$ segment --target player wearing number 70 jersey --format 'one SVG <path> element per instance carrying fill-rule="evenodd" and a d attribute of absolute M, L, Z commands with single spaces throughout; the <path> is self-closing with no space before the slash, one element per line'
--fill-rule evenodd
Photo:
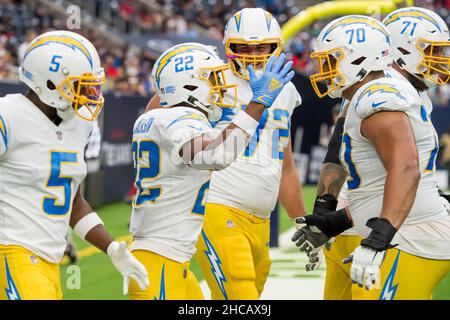
<path fill-rule="evenodd" d="M 235 107 L 233 102 L 225 104 L 223 97 L 225 92 L 235 91 L 237 85 L 228 83 L 225 74 L 229 67 L 209 47 L 194 43 L 185 43 L 171 48 L 161 55 L 153 67 L 152 78 L 162 107 L 147 112 L 135 122 L 133 137 L 133 152 L 137 192 L 133 205 L 130 230 L 133 235 L 132 254 L 147 267 L 152 285 L 145 291 L 140 290 L 134 281 L 130 283 L 130 295 L 132 299 L 202 299 L 203 295 L 195 277 L 189 269 L 189 263 L 196 250 L 196 244 L 203 224 L 204 202 L 205 191 L 208 187 L 211 172 L 223 169 L 230 165 L 245 148 L 258 125 L 258 121 L 293 76 L 292 61 L 283 66 L 284 56 L 270 58 L 265 73 L 257 79 L 253 67 L 248 67 L 253 94 L 245 111 L 240 111 L 230 124 L 218 135 L 212 130 L 211 123 L 219 120 L 222 115 L 221 106 Z"/>
<path fill-rule="evenodd" d="M 433 21 L 437 26 L 427 26 L 425 33 L 415 44 L 406 44 L 411 35 L 396 35 L 391 40 L 387 28 L 375 20 L 360 16 L 349 16 L 334 21 L 324 28 L 319 37 L 319 49 L 313 55 L 322 61 L 321 73 L 312 77 L 312 82 L 318 79 L 329 81 L 328 91 L 319 95 L 341 96 L 350 101 L 344 127 L 341 152 L 341 162 L 345 163 L 349 176 L 347 180 L 349 206 L 345 210 L 316 212 L 312 215 L 301 219 L 309 225 L 297 231 L 293 239 L 302 250 L 309 252 L 341 232 L 354 225 L 357 232 L 364 238 L 360 244 L 344 262 L 352 262 L 350 277 L 353 283 L 352 299 L 429 299 L 433 289 L 450 269 L 450 219 L 439 195 L 435 175 L 435 159 L 438 147 L 436 133 L 429 117 L 431 108 L 423 91 L 426 83 L 446 82 L 449 76 L 448 67 L 449 59 L 443 54 L 448 44 L 448 29 L 444 22 L 431 12 L 407 8 L 394 13 L 383 22 L 389 27 L 389 19 L 401 22 L 402 18 L 411 17 L 405 25 L 411 25 L 411 19 Z M 403 73 L 386 68 L 374 71 L 375 62 L 368 65 L 375 57 L 379 62 L 388 57 L 391 49 L 395 52 L 396 69 Z M 370 35 L 370 44 L 358 39 L 350 45 L 348 36 L 355 27 Z M 359 290 L 355 284 L 368 290 L 374 289 L 380 283 L 379 290 L 365 291 Z M 407 67 L 403 59 L 418 59 L 413 63 L 409 60 Z M 410 46 L 416 47 L 418 52 L 412 53 Z M 417 75 L 407 74 L 402 67 Z M 388 71 L 389 77 L 378 71 Z M 385 38 L 390 41 L 376 41 Z M 387 35 L 380 38 L 382 32 Z M 348 63 L 354 65 L 348 69 Z M 352 221 L 348 219 L 350 212 Z"/>
<path fill-rule="evenodd" d="M 435 62 L 448 61 L 448 56 L 443 55 L 445 47 L 449 45 L 448 39 L 449 35 L 444 22 L 438 15 L 424 8 L 410 7 L 397 10 L 389 14 L 383 21 L 390 33 L 391 47 L 393 48 L 394 60 L 393 68 L 386 72 L 386 76 L 401 79 L 409 82 L 414 86 L 421 101 L 421 115 L 432 129 L 431 121 L 432 103 L 426 92 L 428 88 L 437 85 L 445 85 L 449 77 L 449 66 L 445 64 L 435 64 Z M 337 237 L 330 250 L 325 250 L 327 268 L 324 295 L 325 299 L 338 299 L 363 298 L 368 295 L 363 290 L 351 285 L 350 270 L 350 265 L 342 264 L 342 260 L 350 254 L 358 245 L 361 239 L 354 232 L 348 233 L 349 230 Z M 340 191 L 342 185 L 347 175 L 345 168 L 340 165 L 339 156 L 339 143 L 329 145 L 328 154 L 321 173 L 321 184 L 313 213 L 319 213 L 325 211 L 336 210 L 336 197 L 339 201 L 337 209 L 346 207 L 347 185 Z M 405 298 L 404 293 L 409 294 L 408 298 L 419 298 L 429 299 L 433 285 L 424 285 L 427 289 L 414 291 L 396 290 L 395 293 L 387 286 L 379 290 L 370 290 L 369 295 L 383 299 Z M 341 125 L 334 130 L 333 135 L 335 142 L 341 140 L 346 111 L 345 107 L 340 120 Z M 433 147 L 429 160 L 429 167 L 435 169 L 434 163 L 437 153 L 437 148 Z M 393 281 L 403 286 L 402 274 L 392 273 Z M 384 268 L 391 270 L 396 260 L 392 260 L 388 263 L 384 263 Z M 425 50 L 417 45 L 421 41 L 425 41 L 429 44 Z M 441 198 L 448 211 L 448 203 L 443 193 Z M 440 281 L 439 273 L 435 272 L 435 285 Z M 401 265 L 408 256 L 404 255 L 398 259 Z M 434 177 L 434 172 L 430 172 L 430 177 Z"/>
<path fill-rule="evenodd" d="M 149 284 L 146 269 L 127 251 L 125 243 L 114 242 L 104 228 L 103 223 L 79 192 L 79 187 L 86 174 L 86 166 L 83 158 L 85 149 L 92 126 L 92 122 L 100 112 L 104 103 L 101 89 L 104 77 L 97 51 L 89 41 L 76 33 L 65 31 L 54 31 L 40 35 L 30 43 L 26 51 L 20 71 L 20 78 L 30 89 L 27 95 L 13 94 L 0 98 L 0 300 L 43 299 L 62 299 L 62 293 L 60 283 L 59 266 L 66 247 L 66 235 L 70 224 L 78 235 L 108 254 L 114 265 L 126 279 L 133 277 L 143 289 Z"/>

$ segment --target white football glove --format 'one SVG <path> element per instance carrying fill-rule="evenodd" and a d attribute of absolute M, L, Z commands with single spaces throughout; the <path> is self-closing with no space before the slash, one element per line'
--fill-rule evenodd
<path fill-rule="evenodd" d="M 130 284 L 130 278 L 132 278 L 136 281 L 142 291 L 146 290 L 149 286 L 148 274 L 146 269 L 129 251 L 125 242 L 120 242 L 114 241 L 107 247 L 107 254 L 111 259 L 112 263 L 117 270 L 121 273 L 124 278 L 123 289 L 123 293 L 125 296 L 128 292 L 129 282 Z"/>
<path fill-rule="evenodd" d="M 319 249 L 315 249 L 308 254 L 307 255 L 309 259 L 309 263 L 305 266 L 307 272 L 308 271 L 313 271 L 319 269 L 323 261 L 323 255 L 322 248 L 317 248 Z"/>
<path fill-rule="evenodd" d="M 350 275 L 352 282 L 358 284 L 359 287 L 365 287 L 366 290 L 371 290 L 371 289 L 379 287 L 380 281 L 380 268 L 386 254 L 386 250 L 381 251 L 377 251 L 369 247 L 363 246 L 358 246 L 353 253 L 343 260 L 343 263 L 348 263 L 353 262 L 350 271 Z"/>

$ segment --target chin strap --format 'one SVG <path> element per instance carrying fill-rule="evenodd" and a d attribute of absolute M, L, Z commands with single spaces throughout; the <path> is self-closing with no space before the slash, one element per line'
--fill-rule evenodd
<path fill-rule="evenodd" d="M 71 106 L 70 106 L 65 109 L 66 110 L 58 109 L 57 110 L 57 115 L 63 120 L 69 120 L 75 117 L 75 112 Z"/>
<path fill-rule="evenodd" d="M 189 96 L 187 102 L 193 107 L 195 107 L 200 109 L 207 113 L 207 117 L 209 121 L 214 122 L 215 122 L 219 121 L 222 115 L 222 112 L 219 107 L 218 107 L 214 105 L 207 106 L 202 103 L 196 98 L 192 96 Z"/>

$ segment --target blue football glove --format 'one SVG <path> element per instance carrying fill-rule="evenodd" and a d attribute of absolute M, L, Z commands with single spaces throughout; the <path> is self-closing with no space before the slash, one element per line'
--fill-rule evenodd
<path fill-rule="evenodd" d="M 266 65 L 263 75 L 259 78 L 256 77 L 254 70 L 253 65 L 248 65 L 248 70 L 250 78 L 250 86 L 253 92 L 253 96 L 251 100 L 257 103 L 263 104 L 266 108 L 270 108 L 276 98 L 286 84 L 292 79 L 296 72 L 290 70 L 293 64 L 292 61 L 287 62 L 282 69 L 286 54 L 281 54 L 278 59 L 274 55 L 270 57 Z"/>

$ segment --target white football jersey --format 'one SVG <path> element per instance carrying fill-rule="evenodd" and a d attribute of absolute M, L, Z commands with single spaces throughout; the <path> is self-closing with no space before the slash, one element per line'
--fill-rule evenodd
<path fill-rule="evenodd" d="M 420 224 L 429 224 L 435 222 L 441 224 L 448 216 L 437 192 L 437 183 L 435 173 L 435 164 L 438 147 L 438 137 L 430 119 L 431 106 L 426 106 L 423 101 L 424 97 L 420 95 L 409 82 L 396 78 L 381 78 L 370 82 L 361 87 L 355 94 L 350 103 L 345 123 L 341 151 L 341 161 L 347 168 L 349 175 L 347 182 L 349 207 L 351 212 L 355 227 L 359 234 L 365 237 L 370 233 L 371 229 L 365 226 L 367 220 L 380 214 L 383 200 L 386 171 L 373 144 L 360 134 L 362 120 L 379 111 L 400 111 L 405 113 L 409 118 L 418 149 L 421 175 L 416 198 L 409 214 L 392 243 L 399 243 L 399 248 L 411 253 L 426 257 L 442 258 L 443 254 L 450 259 L 450 246 L 440 246 L 438 250 L 433 252 L 415 251 L 414 246 L 408 245 L 408 240 L 421 241 L 425 239 L 413 239 L 409 237 L 404 237 L 408 230 Z M 442 238 L 446 231 L 435 233 L 438 240 L 447 241 Z M 434 242 L 431 237 L 424 241 Z M 442 230 L 449 230 L 445 224 Z M 450 239 L 449 233 L 446 239 Z M 428 236 L 433 237 L 432 233 Z"/>
<path fill-rule="evenodd" d="M 294 85 L 290 82 L 283 89 L 270 108 L 266 109 L 260 120 L 257 129 L 245 151 L 228 168 L 213 173 L 207 202 L 234 207 L 263 218 L 268 218 L 277 201 L 281 177 L 284 152 L 290 137 L 290 119 L 294 109 L 301 104 L 301 98 Z M 238 110 L 246 107 L 253 95 L 249 82 L 235 75 L 230 71 L 226 74 L 228 83 L 237 83 L 237 107 L 234 113 L 232 109 L 224 109 L 224 115 L 221 122 L 214 128 L 221 130 L 227 126 Z"/>
<path fill-rule="evenodd" d="M 140 116 L 134 125 L 133 140 L 133 154 L 136 180 L 137 194 L 133 204 L 130 228 L 134 240 L 130 250 L 148 250 L 179 262 L 189 261 L 196 251 L 195 246 L 203 224 L 204 202 L 210 179 L 210 171 L 196 170 L 183 163 L 178 153 L 184 144 L 199 135 L 212 131 L 211 125 L 202 113 L 192 108 L 184 107 L 154 109 Z"/>
<path fill-rule="evenodd" d="M 75 117 L 57 126 L 27 98 L 20 94 L 11 94 L 0 99 L 0 129 L 2 137 L 0 144 L 0 244 L 5 245 L 16 245 L 24 247 L 49 262 L 60 263 L 66 246 L 66 236 L 68 232 L 73 199 L 86 174 L 86 166 L 84 160 L 84 151 L 93 123 Z"/>

